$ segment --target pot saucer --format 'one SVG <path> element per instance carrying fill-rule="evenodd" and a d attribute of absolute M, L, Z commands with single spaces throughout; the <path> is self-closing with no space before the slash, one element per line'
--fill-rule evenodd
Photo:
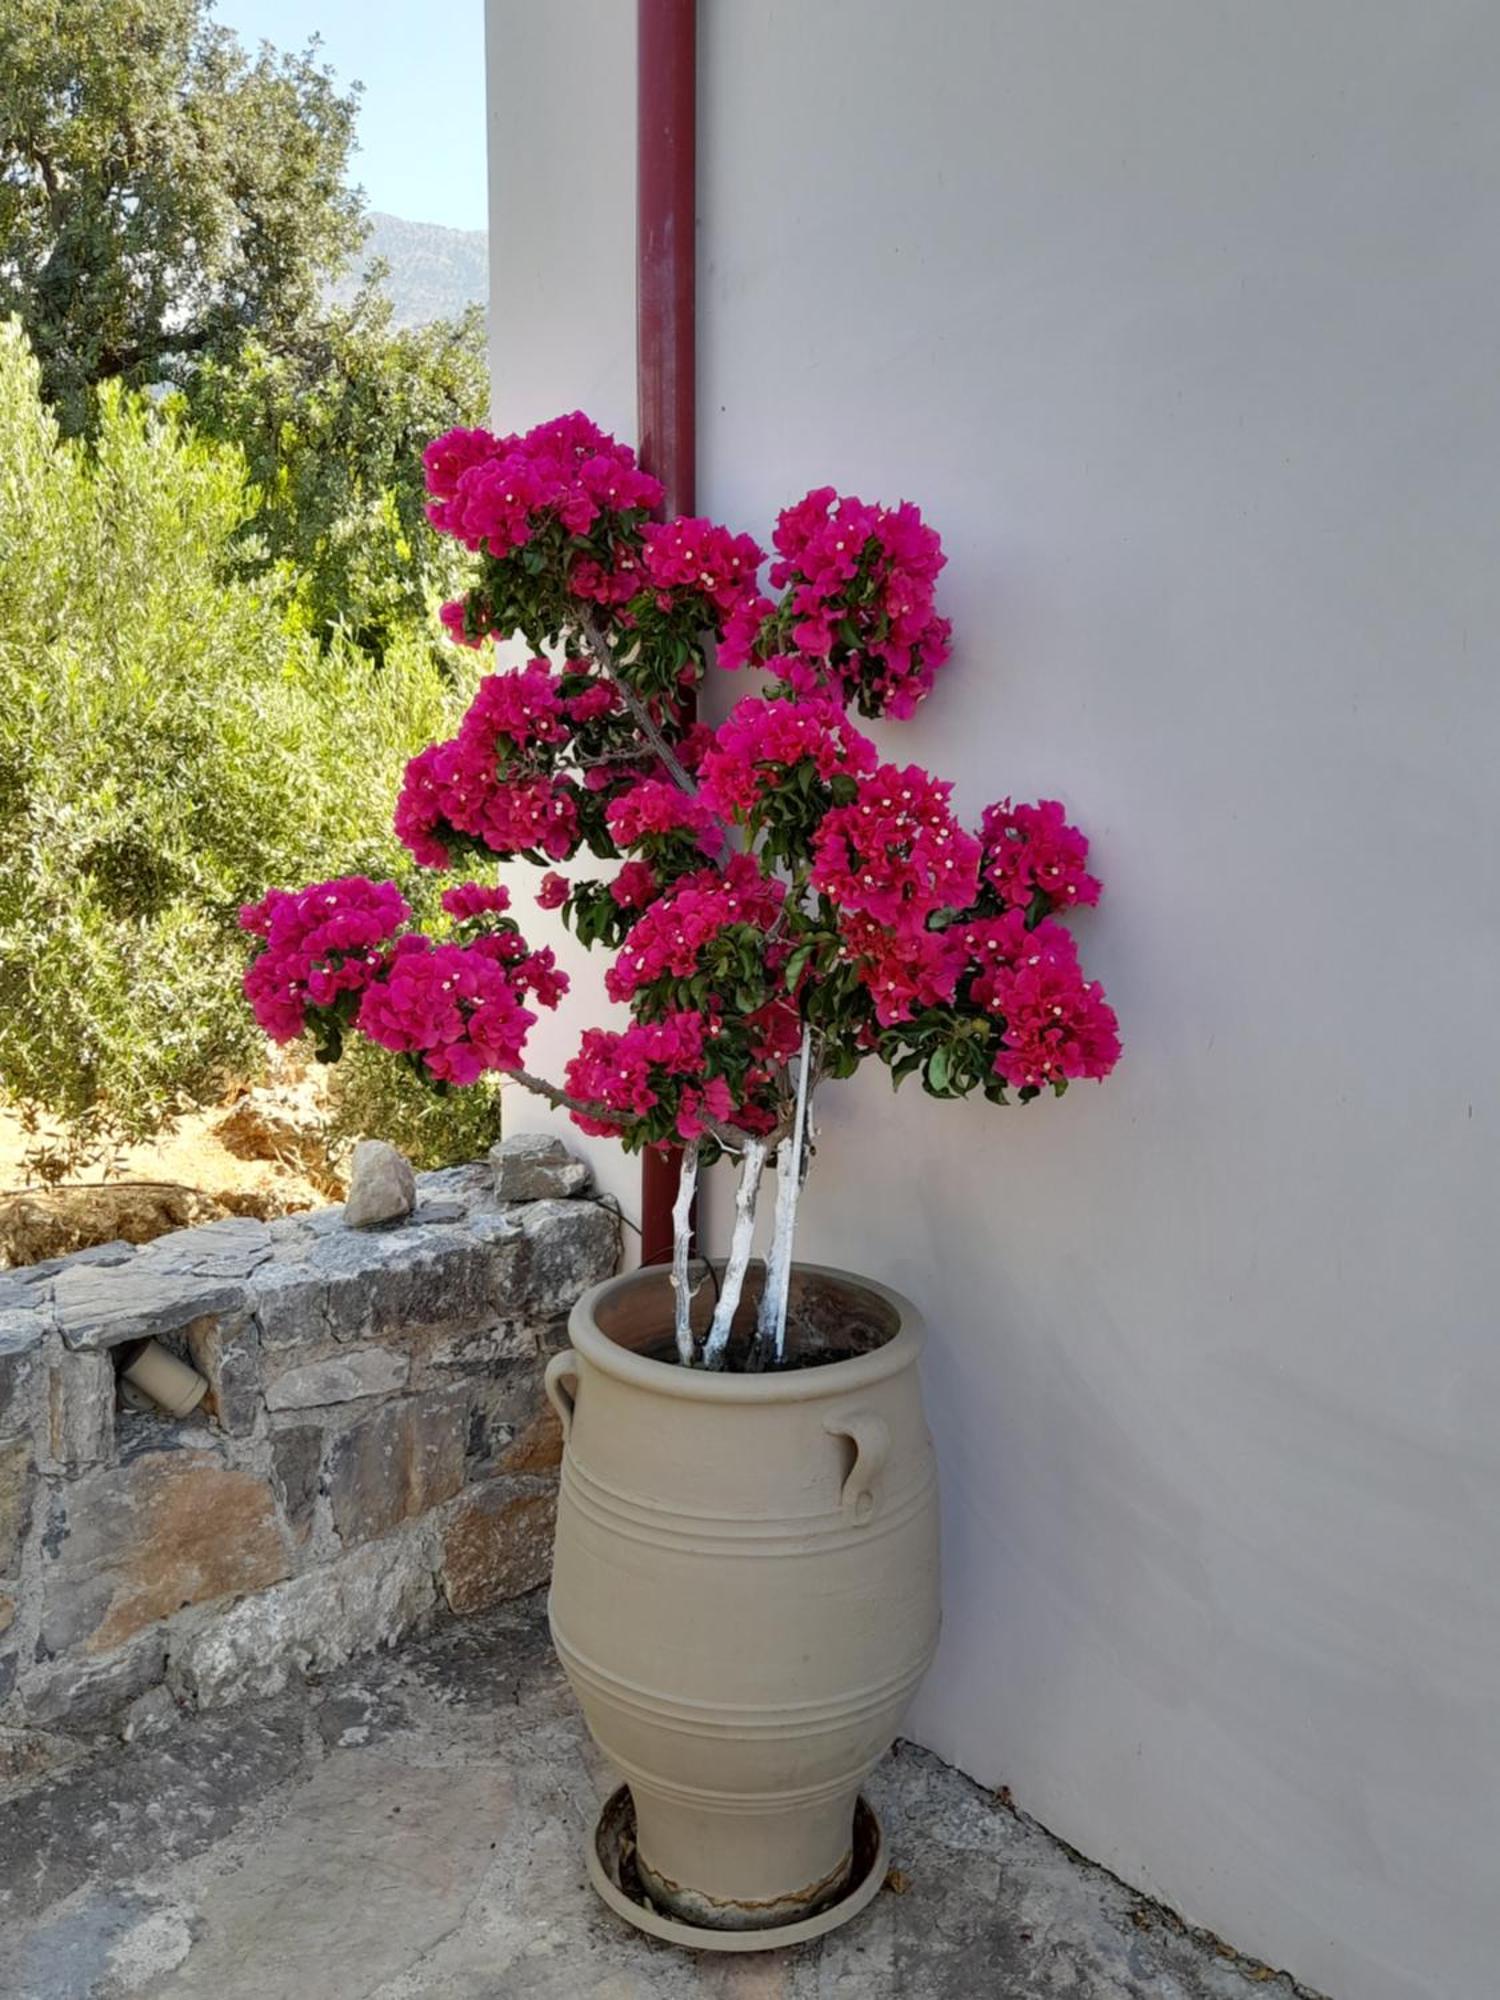
<path fill-rule="evenodd" d="M 628 1785 L 621 1785 L 605 1803 L 586 1856 L 590 1880 L 603 1901 L 619 1916 L 651 1936 L 692 1950 L 741 1953 L 766 1951 L 803 1943 L 824 1935 L 852 1919 L 871 1902 L 884 1883 L 887 1865 L 884 1832 L 874 1811 L 861 1794 L 856 1803 L 853 1836 L 853 1869 L 849 1885 L 837 1900 L 812 1917 L 766 1929 L 730 1931 L 695 1925 L 658 1912 L 642 1888 L 635 1867 L 635 1810 Z"/>

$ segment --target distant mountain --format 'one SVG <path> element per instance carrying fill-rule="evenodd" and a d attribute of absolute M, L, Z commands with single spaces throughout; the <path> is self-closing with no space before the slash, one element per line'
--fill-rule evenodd
<path fill-rule="evenodd" d="M 457 317 L 470 303 L 486 304 L 488 285 L 486 232 L 459 230 L 434 224 L 413 222 L 375 211 L 370 217 L 371 231 L 351 270 L 332 287 L 332 298 L 347 305 L 357 291 L 361 272 L 378 257 L 391 266 L 384 287 L 392 301 L 397 326 L 417 326 L 439 318 Z"/>

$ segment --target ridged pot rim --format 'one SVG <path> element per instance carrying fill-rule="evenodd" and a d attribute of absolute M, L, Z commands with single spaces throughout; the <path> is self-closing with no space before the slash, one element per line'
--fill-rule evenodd
<path fill-rule="evenodd" d="M 596 1324 L 596 1308 L 620 1293 L 648 1283 L 661 1285 L 668 1274 L 664 1265 L 647 1266 L 606 1279 L 583 1294 L 571 1310 L 568 1325 L 572 1348 L 600 1371 L 651 1393 L 693 1401 L 758 1405 L 815 1401 L 868 1387 L 899 1374 L 915 1363 L 926 1341 L 925 1325 L 916 1307 L 900 1293 L 868 1277 L 836 1267 L 798 1261 L 793 1271 L 839 1282 L 875 1297 L 895 1313 L 899 1328 L 893 1337 L 871 1352 L 823 1365 L 753 1374 L 690 1369 L 635 1353 L 611 1340 Z"/>

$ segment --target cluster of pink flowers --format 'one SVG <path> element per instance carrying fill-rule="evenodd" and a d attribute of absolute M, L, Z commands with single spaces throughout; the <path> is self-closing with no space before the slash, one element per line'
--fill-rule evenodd
<path fill-rule="evenodd" d="M 710 807 L 701 798 L 689 795 L 668 779 L 647 776 L 610 801 L 604 811 L 611 838 L 622 848 L 636 847 L 675 833 L 687 833 L 708 856 L 718 854 L 724 839 Z"/>
<path fill-rule="evenodd" d="M 829 811 L 812 838 L 812 883 L 846 913 L 863 913 L 889 926 L 918 924 L 940 909 L 966 909 L 976 894 L 981 846 L 957 821 L 949 804 L 952 786 L 913 766 L 901 768 L 887 763 L 861 779 L 853 803 Z"/>
<path fill-rule="evenodd" d="M 874 770 L 877 756 L 874 744 L 851 725 L 839 704 L 824 695 L 789 701 L 752 696 L 741 699 L 720 726 L 701 763 L 702 800 L 724 819 L 744 819 L 767 793 L 781 788 L 791 768 L 808 761 L 823 782 L 840 773 L 856 778 Z"/>
<path fill-rule="evenodd" d="M 733 1097 L 723 1078 L 703 1078 L 706 1044 L 712 1030 L 700 1011 L 675 1011 L 649 1023 L 634 1023 L 622 1032 L 594 1028 L 584 1031 L 578 1054 L 568 1063 L 564 1081 L 571 1095 L 629 1120 L 652 1112 L 668 1089 L 678 1092 L 677 1133 L 684 1139 L 700 1136 L 706 1118 L 726 1119 L 734 1109 Z M 621 1118 L 594 1118 L 586 1112 L 574 1111 L 574 1120 L 583 1130 L 607 1137 L 618 1132 Z"/>
<path fill-rule="evenodd" d="M 495 773 L 494 753 L 461 738 L 431 746 L 408 763 L 394 814 L 395 832 L 420 865 L 444 869 L 453 864 L 446 836 L 451 832 L 467 834 L 501 855 L 535 850 L 559 860 L 572 853 L 578 842 L 577 802 L 571 779 L 549 775 L 501 780 Z"/>
<path fill-rule="evenodd" d="M 602 719 L 618 712 L 621 706 L 619 695 L 613 684 L 603 678 L 593 678 L 586 687 L 564 699 L 563 706 L 574 725 Z"/>
<path fill-rule="evenodd" d="M 661 484 L 638 469 L 634 453 L 576 411 L 521 434 L 497 438 L 481 430 L 452 431 L 428 445 L 424 458 L 431 524 L 476 550 L 482 548 L 501 558 L 530 541 L 542 517 L 556 519 L 572 536 L 587 533 L 603 513 L 653 509 L 661 503 Z"/>
<path fill-rule="evenodd" d="M 521 669 L 484 676 L 461 723 L 457 740 L 464 754 L 479 760 L 488 759 L 492 769 L 504 744 L 519 752 L 535 745 L 559 745 L 570 738 L 557 679 L 546 659 L 534 659 Z"/>
<path fill-rule="evenodd" d="M 945 561 L 939 537 L 910 502 L 886 509 L 825 488 L 816 489 L 780 515 L 773 540 L 779 557 L 770 570 L 771 585 L 787 592 L 781 608 L 762 596 L 737 606 L 728 624 L 718 658 L 729 668 L 760 659 L 801 691 L 827 685 L 846 702 L 858 698 L 865 712 L 907 718 L 930 690 L 938 669 L 950 655 L 951 624 L 935 611 L 935 584 Z M 768 658 L 764 637 L 769 619 L 780 633 L 789 620 L 794 653 Z"/>
<path fill-rule="evenodd" d="M 490 939 L 464 945 L 434 942 L 415 934 L 399 941 L 380 980 L 366 989 L 355 1024 L 368 1038 L 393 1051 L 419 1055 L 430 1075 L 446 1083 L 470 1084 L 486 1071 L 510 1069 L 520 1064 L 527 1035 L 537 1017 L 524 1005 L 501 958 L 486 948 Z"/>
<path fill-rule="evenodd" d="M 610 894 L 615 903 L 623 909 L 643 908 L 651 902 L 657 891 L 656 878 L 651 868 L 644 861 L 632 860 L 623 864 L 610 884 Z"/>
<path fill-rule="evenodd" d="M 909 921 L 893 929 L 867 914 L 857 913 L 840 919 L 841 954 L 852 961 L 871 998 L 878 1023 L 884 1028 L 909 1020 L 918 1009 L 951 1003 L 967 960 L 963 945 L 951 932 L 934 932 Z"/>
<path fill-rule="evenodd" d="M 410 909 L 393 882 L 375 883 L 359 876 L 336 879 L 295 892 L 272 890 L 258 903 L 241 908 L 240 925 L 266 941 L 245 977 L 245 992 L 261 1029 L 280 1043 L 293 1040 L 307 1028 L 306 1008 L 332 1008 L 342 995 L 362 992 L 377 976 L 383 963 L 383 951 L 410 916 Z"/>
<path fill-rule="evenodd" d="M 1034 948 L 994 976 L 991 1006 L 1004 1020 L 1003 1048 L 995 1063 L 995 1071 L 1017 1088 L 1044 1086 L 1074 1079 L 1101 1079 L 1111 1071 L 1121 1052 L 1116 1016 L 1105 998 L 1102 984 L 1084 979 L 1074 954 Z"/>
<path fill-rule="evenodd" d="M 487 634 L 471 634 L 468 628 L 468 605 L 466 600 L 458 599 L 444 602 L 439 608 L 439 619 L 448 637 L 456 644 L 473 649 L 480 648 Z"/>
<path fill-rule="evenodd" d="M 524 1004 L 525 995 L 554 1008 L 569 988 L 550 949 L 533 951 L 508 920 L 465 943 L 435 942 L 421 933 L 402 932 L 412 913 L 393 883 L 349 877 L 311 886 L 297 893 L 274 891 L 241 912 L 241 924 L 264 939 L 264 947 L 246 973 L 244 987 L 259 1023 L 275 1040 L 291 1040 L 308 1026 L 308 1010 L 335 1010 L 348 999 L 354 1025 L 369 1038 L 393 1050 L 420 1055 L 431 1076 L 452 1083 L 471 1083 L 482 1071 L 515 1067 L 535 1016 Z M 443 909 L 459 924 L 500 917 L 510 902 L 506 889 L 470 883 L 452 886 L 442 894 Z M 340 1011 L 335 1017 L 347 1024 L 351 1014 Z"/>
<path fill-rule="evenodd" d="M 1067 820 L 1064 805 L 1052 799 L 1013 807 L 1008 799 L 986 809 L 981 820 L 982 876 L 1007 906 L 1025 909 L 1037 891 L 1042 891 L 1054 906 L 1097 904 L 1102 889 L 1098 879 L 1087 872 L 1088 838 Z"/>
<path fill-rule="evenodd" d="M 774 922 L 786 894 L 782 883 L 764 875 L 752 856 L 736 852 L 723 870 L 709 868 L 680 877 L 635 923 L 606 978 L 606 991 L 613 1001 L 627 1001 L 642 988 L 665 976 L 687 978 L 697 970 L 701 951 L 710 940 L 730 925 L 747 924 L 764 929 Z"/>
<path fill-rule="evenodd" d="M 396 833 L 421 865 L 447 870 L 473 850 L 563 864 L 585 850 L 616 870 L 608 884 L 547 869 L 535 896 L 542 909 L 565 909 L 581 942 L 623 941 L 605 975 L 606 993 L 641 1017 L 623 1031 L 589 1029 L 566 1075 L 579 1124 L 638 1146 L 737 1130 L 782 1136 L 793 1059 L 811 1029 L 819 1074 L 843 1076 L 870 1053 L 942 1095 L 1023 1093 L 1107 1073 L 1120 1053 L 1116 1019 L 1057 918 L 1100 898 L 1086 840 L 1056 800 L 990 806 L 976 838 L 954 816 L 950 787 L 915 765 L 886 764 L 853 715 L 909 717 L 949 655 L 950 629 L 934 605 L 942 545 L 912 504 L 882 507 L 820 487 L 778 517 L 770 570 L 756 541 L 700 516 L 650 522 L 663 493 L 627 448 L 576 412 L 516 436 L 455 429 L 426 450 L 431 521 L 480 555 L 475 590 L 440 613 L 446 631 L 464 645 L 515 631 L 559 657 L 485 675 L 455 735 L 409 761 L 395 812 Z M 282 1041 L 311 1026 L 328 1055 L 352 1027 L 451 1084 L 518 1066 L 537 1008 L 556 1006 L 569 985 L 550 949 L 532 950 L 512 918 L 507 888 L 463 881 L 443 890 L 444 937 L 418 935 L 396 886 L 351 878 L 250 905 L 241 919 L 263 942 L 245 984 L 259 1021 Z M 720 665 L 764 668 L 771 687 L 737 702 L 718 729 L 687 719 L 691 688 L 715 653 Z"/>
<path fill-rule="evenodd" d="M 666 523 L 646 525 L 643 530 L 643 562 L 648 579 L 656 592 L 659 609 L 674 609 L 681 594 L 708 602 L 723 619 L 756 594 L 755 579 L 765 554 L 749 535 L 736 534 L 704 517 L 680 517 Z"/>
<path fill-rule="evenodd" d="M 994 1063 L 995 1072 L 1017 1087 L 1038 1089 L 1063 1081 L 1104 1077 L 1118 1059 L 1120 1049 L 1116 1018 L 1097 982 L 1087 982 L 1080 968 L 1075 940 L 1063 925 L 1047 918 L 1028 930 L 1021 910 L 1009 909 L 1001 918 L 973 920 L 958 932 L 973 974 L 969 990 L 971 999 L 1003 1020 L 1002 1048 Z"/>
<path fill-rule="evenodd" d="M 620 608 L 638 594 L 644 586 L 643 573 L 634 551 L 626 544 L 617 540 L 612 547 L 610 561 L 606 562 L 590 556 L 577 556 L 571 564 L 567 576 L 567 587 L 573 596 L 609 608 Z"/>
<path fill-rule="evenodd" d="M 460 923 L 478 920 L 505 912 L 510 906 L 510 893 L 504 886 L 466 883 L 444 889 L 440 899 L 443 910 Z"/>

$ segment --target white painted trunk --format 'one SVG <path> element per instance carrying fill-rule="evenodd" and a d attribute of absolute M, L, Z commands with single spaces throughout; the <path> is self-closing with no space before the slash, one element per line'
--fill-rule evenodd
<path fill-rule="evenodd" d="M 688 1278 L 692 1228 L 692 1205 L 698 1176 L 699 1146 L 695 1140 L 683 1149 L 679 1184 L 672 1211 L 673 1229 L 672 1284 L 675 1304 L 675 1341 L 680 1364 L 691 1367 L 696 1357 L 691 1325 L 692 1289 Z"/>
<path fill-rule="evenodd" d="M 756 1345 L 762 1366 L 768 1359 L 777 1364 L 784 1358 L 787 1309 L 798 1203 L 804 1174 L 805 1144 L 811 1065 L 811 1029 L 804 1027 L 799 1060 L 798 1085 L 792 1133 L 778 1151 L 776 1208 L 765 1283 L 758 1314 Z"/>
<path fill-rule="evenodd" d="M 722 1367 L 753 1244 L 757 1194 L 767 1154 L 766 1142 L 753 1138 L 746 1141 L 736 1199 L 736 1217 L 720 1293 L 704 1350 L 704 1365 L 711 1368 Z"/>

